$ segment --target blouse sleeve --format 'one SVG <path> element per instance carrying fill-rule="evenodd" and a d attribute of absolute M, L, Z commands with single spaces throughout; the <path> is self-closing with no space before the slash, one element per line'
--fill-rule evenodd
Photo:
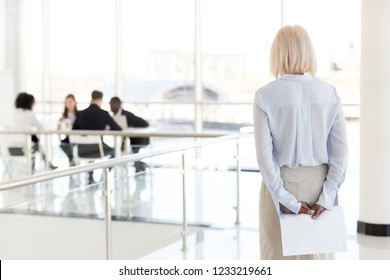
<path fill-rule="evenodd" d="M 268 187 L 278 212 L 280 212 L 279 203 L 295 213 L 299 212 L 301 205 L 297 198 L 285 189 L 283 181 L 280 176 L 280 169 L 273 155 L 273 150 L 272 137 L 266 112 L 260 107 L 260 94 L 256 94 L 254 109 L 254 134 L 257 159 L 259 167 L 264 183 Z"/>
<path fill-rule="evenodd" d="M 346 132 L 345 118 L 343 112 L 341 101 L 338 96 L 338 108 L 334 123 L 333 124 L 330 131 L 327 143 L 328 155 L 329 159 L 328 166 L 328 172 L 325 183 L 324 183 L 322 192 L 317 203 L 318 204 L 329 210 L 332 209 L 335 202 L 339 187 L 343 183 L 346 171 L 348 158 L 348 148 Z"/>

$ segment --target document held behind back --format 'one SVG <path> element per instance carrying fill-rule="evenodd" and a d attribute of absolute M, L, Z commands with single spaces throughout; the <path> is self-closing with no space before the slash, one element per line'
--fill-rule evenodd
<path fill-rule="evenodd" d="M 346 236 L 346 228 L 343 208 L 340 206 L 336 206 L 330 211 L 326 210 L 316 219 L 312 219 L 310 215 L 298 214 L 300 215 L 284 214 L 280 216 L 281 231 L 282 235 L 283 251 L 283 256 L 311 254 L 324 253 L 328 253 L 346 251 L 347 247 Z"/>

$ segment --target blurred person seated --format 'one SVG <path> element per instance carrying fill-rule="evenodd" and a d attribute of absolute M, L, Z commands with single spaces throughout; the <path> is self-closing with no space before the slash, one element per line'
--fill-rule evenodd
<path fill-rule="evenodd" d="M 110 101 L 110 107 L 113 114 L 113 119 L 124 129 L 133 127 L 138 128 L 145 128 L 149 126 L 149 123 L 145 120 L 128 111 L 124 110 L 122 106 L 122 101 L 117 97 L 113 97 Z M 146 146 L 150 143 L 150 139 L 147 137 L 129 137 L 131 145 L 132 151 L 134 154 L 138 153 L 141 148 Z M 141 161 L 136 161 L 134 164 L 136 173 L 140 172 L 145 171 L 146 164 Z M 126 121 L 123 125 L 122 123 L 123 117 L 125 117 Z"/>
<path fill-rule="evenodd" d="M 101 105 L 103 100 L 103 93 L 99 91 L 95 90 L 91 93 L 91 99 L 90 106 L 84 110 L 76 112 L 76 119 L 73 125 L 73 130 L 121 130 L 121 128 L 112 118 L 107 111 L 101 109 Z M 98 144 L 84 144 L 82 145 L 78 145 L 78 154 L 83 157 L 100 158 L 100 153 Z M 115 150 L 106 144 L 104 142 L 103 144 L 104 155 L 106 156 L 115 157 Z M 93 172 L 89 172 L 89 182 L 90 184 L 94 183 Z"/>
<path fill-rule="evenodd" d="M 12 128 L 19 130 L 44 130 L 44 128 L 40 121 L 37 118 L 33 110 L 35 103 L 35 99 L 33 95 L 23 92 L 18 94 L 15 103 L 16 110 L 14 111 L 12 121 Z M 35 153 L 40 151 L 42 158 L 47 166 L 51 169 L 55 169 L 58 168 L 51 163 L 52 162 L 47 162 L 46 156 L 41 147 L 39 143 L 39 138 L 35 135 L 31 135 L 32 147 L 32 153 L 33 157 L 32 164 L 32 169 L 34 172 L 35 166 Z M 8 147 L 10 155 L 19 156 L 25 155 L 22 147 Z"/>
<path fill-rule="evenodd" d="M 77 103 L 74 95 L 72 94 L 68 94 L 65 99 L 64 108 L 64 110 L 60 119 L 59 120 L 58 124 L 57 129 L 63 131 L 67 131 L 71 130 L 76 119 L 77 109 Z M 72 145 L 69 142 L 69 137 L 67 136 L 62 139 L 60 139 L 61 142 L 60 147 L 64 152 L 67 156 L 69 161 L 69 166 L 71 167 L 75 165 Z"/>

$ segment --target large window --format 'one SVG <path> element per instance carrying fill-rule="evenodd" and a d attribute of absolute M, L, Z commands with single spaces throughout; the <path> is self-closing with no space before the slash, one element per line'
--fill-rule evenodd
<path fill-rule="evenodd" d="M 0 36 L 5 38 L 6 44 L 0 45 L 0 55 L 3 47 L 3 65 L 13 72 L 17 91 L 28 91 L 36 96 L 39 104 L 51 102 L 50 111 L 60 112 L 65 94 L 75 93 L 79 102 L 84 102 L 81 108 L 88 103 L 92 89 L 100 89 L 109 96 L 119 95 L 126 102 L 125 106 L 153 121 L 194 123 L 195 45 L 195 27 L 200 26 L 201 77 L 204 88 L 201 100 L 201 116 L 206 127 L 235 129 L 252 121 L 252 103 L 255 90 L 273 79 L 269 72 L 269 54 L 272 41 L 283 20 L 287 24 L 299 24 L 306 28 L 313 40 L 319 63 L 318 76 L 336 85 L 344 103 L 359 104 L 360 11 L 360 2 L 352 0 L 339 1 L 335 0 L 320 1 L 300 0 L 271 1 L 267 0 L 200 0 L 200 21 L 195 24 L 196 0 L 49 0 L 16 0 L 12 1 L 0 1 L 0 8 L 7 9 L 6 27 L 0 31 Z"/>
<path fill-rule="evenodd" d="M 269 68 L 268 66 L 269 48 L 275 33 L 280 28 L 280 1 L 239 0 L 225 1 L 221 0 L 202 1 L 201 19 L 202 23 L 202 56 L 203 76 L 204 82 L 212 84 L 216 86 L 223 92 L 228 95 L 230 100 L 246 100 L 251 99 L 254 91 L 262 84 L 270 80 Z"/>
<path fill-rule="evenodd" d="M 301 25 L 307 29 L 313 41 L 317 56 L 319 67 L 317 75 L 321 78 L 335 85 L 344 104 L 358 104 L 360 91 L 359 87 L 360 45 L 360 1 L 351 0 L 339 1 L 335 0 L 323 1 L 297 0 L 291 1 L 286 0 L 286 24 L 297 24 Z"/>
<path fill-rule="evenodd" d="M 43 30 L 42 21 L 42 8 L 41 1 L 27 0 L 19 0 L 15 1 L 7 1 L 6 6 L 7 11 L 6 30 L 6 58 L 6 68 L 12 70 L 16 91 L 27 91 L 33 93 L 40 101 L 42 90 L 43 69 L 42 34 Z"/>
<path fill-rule="evenodd" d="M 202 67 L 202 77 L 205 84 L 214 87 L 220 98 L 213 100 L 223 104 L 211 104 L 203 106 L 203 118 L 205 122 L 204 127 L 217 128 L 237 129 L 237 126 L 252 122 L 252 103 L 255 90 L 272 79 L 269 70 L 269 49 L 274 35 L 280 26 L 280 1 L 236 0 L 228 1 L 218 0 L 202 1 L 201 17 Z M 245 102 L 246 104 L 236 104 Z"/>
<path fill-rule="evenodd" d="M 6 16 L 6 4 L 5 0 L 0 0 L 0 71 L 6 68 L 6 40 L 3 39 L 6 38 L 7 17 Z"/>
<path fill-rule="evenodd" d="M 107 84 L 115 81 L 116 46 L 115 19 L 115 1 L 109 0 L 49 0 L 50 52 L 50 67 L 52 98 L 53 101 L 59 101 L 63 102 L 64 97 L 69 93 L 73 93 L 78 97 L 78 101 L 82 101 L 89 102 L 91 90 L 98 89 Z"/>
<path fill-rule="evenodd" d="M 129 109 L 141 114 L 154 124 L 159 120 L 183 119 L 189 122 L 193 121 L 193 112 L 192 97 L 194 78 L 194 0 L 149 0 L 141 1 L 125 0 L 122 2 L 123 30 L 122 36 L 123 40 L 123 99 L 128 103 Z M 144 105 L 150 102 L 158 102 L 158 105 Z M 176 104 L 184 102 L 188 104 Z"/>

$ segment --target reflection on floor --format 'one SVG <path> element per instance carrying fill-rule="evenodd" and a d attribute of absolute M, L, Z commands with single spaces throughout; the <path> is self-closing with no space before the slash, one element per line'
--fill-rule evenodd
<path fill-rule="evenodd" d="M 161 166 L 158 159 L 153 159 L 153 163 L 160 168 L 148 168 L 146 173 L 134 175 L 132 169 L 120 167 L 111 171 L 112 193 L 112 213 L 114 222 L 113 229 L 114 258 L 167 259 L 230 259 L 255 260 L 259 258 L 258 234 L 258 196 L 261 179 L 261 174 L 257 172 L 240 172 L 240 225 L 235 227 L 236 215 L 236 172 L 221 168 L 218 163 L 212 164 L 213 157 L 207 151 L 208 167 L 186 171 L 186 198 L 188 222 L 191 226 L 188 238 L 188 250 L 182 252 L 181 231 L 183 197 L 182 190 L 182 174 L 178 166 Z M 33 258 L 38 249 L 33 246 L 29 249 L 27 244 L 34 244 L 32 232 L 39 232 L 35 227 L 47 228 L 48 219 L 54 219 L 60 230 L 67 233 L 60 237 L 58 232 L 40 241 L 47 252 L 51 248 L 66 250 L 56 256 L 49 253 L 46 258 L 105 258 L 101 250 L 93 255 L 74 255 L 74 245 L 86 242 L 85 247 L 92 241 L 103 244 L 104 228 L 101 221 L 104 217 L 104 205 L 101 182 L 91 186 L 85 185 L 85 175 L 78 176 L 59 178 L 54 181 L 0 193 L 0 219 L 5 219 L 4 224 L 11 224 L 11 219 L 16 231 L 28 232 L 31 240 L 23 244 L 30 253 L 26 258 Z M 359 145 L 356 141 L 359 137 L 359 124 L 349 123 L 348 130 L 350 145 L 350 162 L 346 179 L 340 191 L 340 202 L 344 207 L 347 224 L 348 240 L 348 251 L 336 254 L 336 259 L 390 259 L 390 239 L 356 235 L 356 222 L 358 217 Z M 115 247 L 115 244 L 128 244 L 124 240 L 132 238 L 134 231 L 133 224 L 142 229 L 135 239 L 138 243 L 151 244 L 129 254 L 131 245 Z M 26 228 L 26 214 L 41 221 L 32 227 Z M 5 240 L 10 240 L 10 244 L 17 242 L 18 235 L 8 231 Z M 5 259 L 18 257 L 15 251 L 0 257 Z M 101 171 L 96 170 L 95 179 L 100 179 Z M 176 158 L 180 160 L 180 155 L 170 155 Z M 166 158 L 160 162 L 168 162 L 171 160 Z M 253 145 L 245 148 L 253 150 Z"/>
<path fill-rule="evenodd" d="M 42 259 L 65 260 L 70 259 L 83 260 L 106 259 L 105 221 L 99 219 L 73 218 L 69 217 L 61 218 L 51 216 L 10 214 L 2 213 L 0 217 L 0 224 L 5 225 L 0 232 L 0 258 L 21 260 Z M 112 259 L 137 259 L 147 254 L 157 250 L 180 239 L 181 227 L 176 225 L 150 223 L 128 222 L 112 221 Z M 201 227 L 188 227 L 188 235 L 200 231 Z"/>

